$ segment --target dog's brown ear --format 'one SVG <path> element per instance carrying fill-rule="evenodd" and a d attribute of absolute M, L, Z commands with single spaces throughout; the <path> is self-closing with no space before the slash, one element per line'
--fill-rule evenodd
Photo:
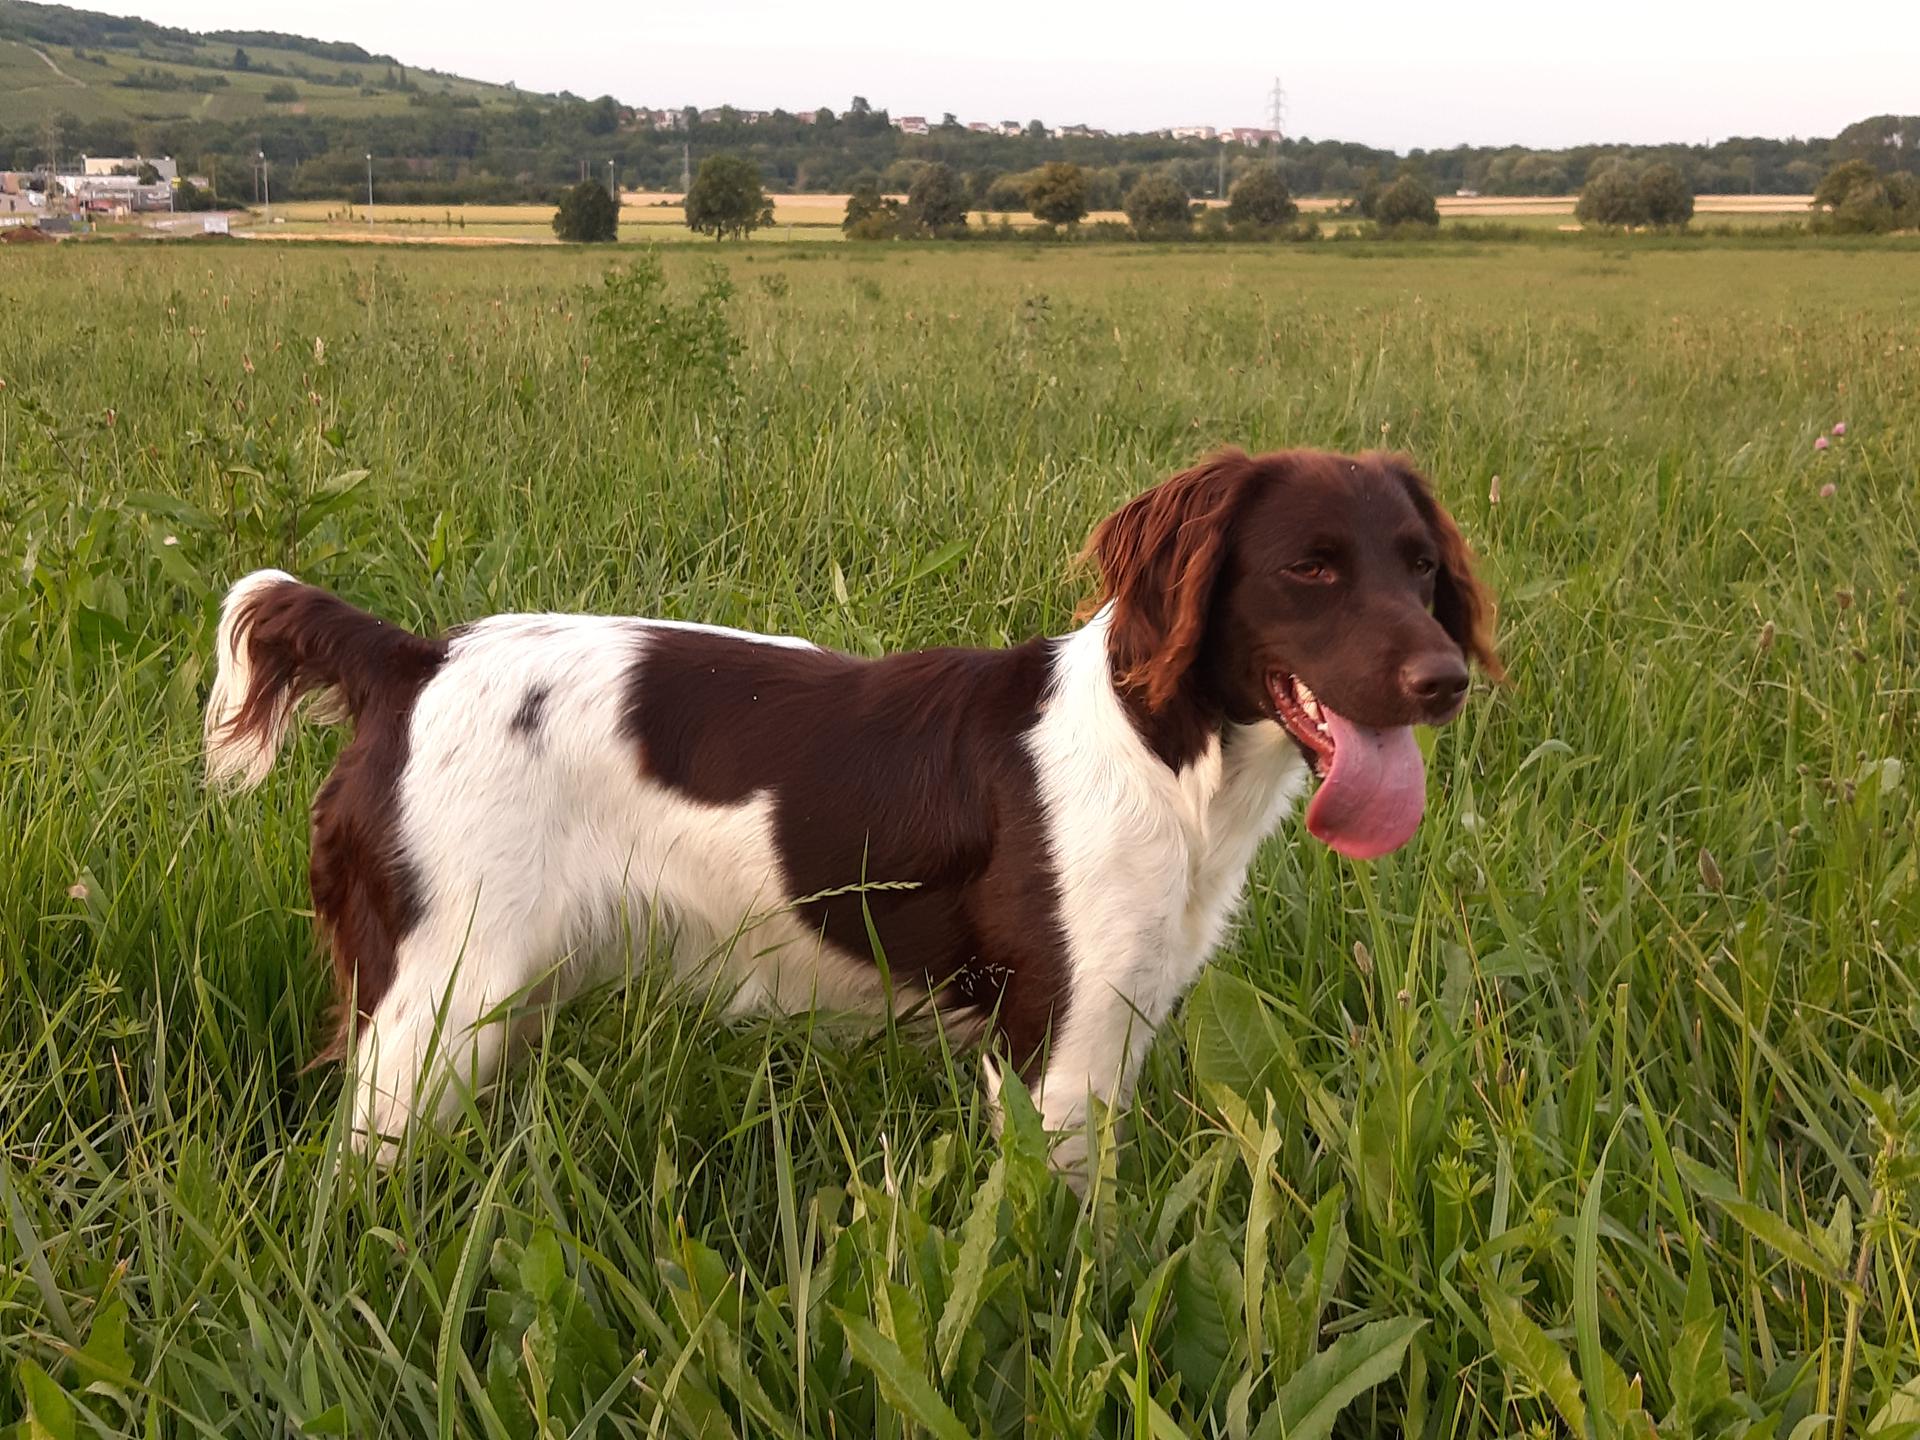
<path fill-rule="evenodd" d="M 1435 579 L 1433 616 L 1467 655 L 1493 680 L 1506 678 L 1494 645 L 1495 606 L 1491 593 L 1475 574 L 1471 552 L 1452 517 L 1434 498 L 1428 480 L 1403 456 L 1389 456 L 1386 465 L 1398 475 L 1432 535 L 1438 553 L 1439 569 Z"/>
<path fill-rule="evenodd" d="M 1108 651 L 1118 684 L 1141 695 L 1150 711 L 1164 708 L 1195 661 L 1228 542 L 1230 524 L 1257 470 L 1243 452 L 1227 449 L 1151 488 L 1106 518 L 1093 532 L 1082 557 L 1096 565 L 1102 582 L 1098 596 L 1082 608 L 1083 619 L 1111 601 Z"/>

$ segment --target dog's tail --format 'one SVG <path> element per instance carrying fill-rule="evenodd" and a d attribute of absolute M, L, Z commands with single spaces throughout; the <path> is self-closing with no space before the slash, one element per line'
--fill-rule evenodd
<path fill-rule="evenodd" d="M 205 715 L 205 764 L 209 783 L 244 790 L 258 785 L 269 771 L 302 700 L 313 695 L 308 717 L 324 723 L 352 720 L 357 726 L 371 713 L 398 715 L 445 656 L 445 642 L 426 639 L 383 621 L 279 570 L 260 570 L 237 581 L 224 599 L 216 642 L 217 669 Z"/>

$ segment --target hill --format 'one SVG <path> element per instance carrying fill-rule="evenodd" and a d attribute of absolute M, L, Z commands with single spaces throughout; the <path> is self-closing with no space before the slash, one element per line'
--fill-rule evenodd
<path fill-rule="evenodd" d="M 194 32 L 64 6 L 0 0 L 0 169 L 39 166 L 53 143 L 68 163 L 76 153 L 172 155 L 237 199 L 249 199 L 256 155 L 268 155 L 275 198 L 341 199 L 364 196 L 369 153 L 379 196 L 392 204 L 548 200 L 565 184 L 612 171 L 628 188 L 678 191 L 684 163 L 723 150 L 747 155 L 774 189 L 837 194 L 869 176 L 902 191 L 928 162 L 958 170 L 977 208 L 1022 208 L 1020 175 L 1053 160 L 1086 166 L 1093 209 L 1118 209 L 1124 192 L 1147 171 L 1167 172 L 1193 197 L 1209 196 L 1253 167 L 1275 165 L 1296 195 L 1349 195 L 1411 167 L 1441 194 L 1562 195 L 1578 190 L 1593 165 L 1613 160 L 1669 162 L 1702 194 L 1808 193 L 1836 160 L 1864 157 L 1883 170 L 1920 168 L 1920 117 L 1881 116 L 1859 122 L 1830 139 L 1732 138 L 1710 146 L 1459 147 L 1401 154 L 1356 143 L 1299 137 L 1260 147 L 1152 134 L 1051 131 L 1036 119 L 1017 134 L 979 133 L 948 119 L 911 136 L 858 96 L 843 111 L 652 110 L 604 96 L 546 95 L 420 68 L 350 43 L 255 31 Z"/>
<path fill-rule="evenodd" d="M 20 0 L 0 0 L 0 134 L 44 128 L 48 119 L 65 113 L 82 122 L 243 121 L 279 116 L 367 117 L 404 112 L 418 97 L 433 96 L 483 106 L 516 104 L 525 98 L 512 88 L 419 68 L 350 43 L 320 41 L 276 32 L 191 32 L 136 19 Z"/>

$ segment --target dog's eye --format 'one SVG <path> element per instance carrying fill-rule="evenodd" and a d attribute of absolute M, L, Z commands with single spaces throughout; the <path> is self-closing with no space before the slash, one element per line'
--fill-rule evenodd
<path fill-rule="evenodd" d="M 1287 574 L 1296 579 L 1311 583 L 1328 583 L 1335 577 L 1331 567 L 1323 561 L 1309 560 L 1296 563 L 1287 567 Z"/>
<path fill-rule="evenodd" d="M 1417 559 L 1413 563 L 1414 572 L 1421 577 L 1427 577 L 1434 574 L 1436 569 L 1436 563 L 1432 558 L 1423 556 Z"/>

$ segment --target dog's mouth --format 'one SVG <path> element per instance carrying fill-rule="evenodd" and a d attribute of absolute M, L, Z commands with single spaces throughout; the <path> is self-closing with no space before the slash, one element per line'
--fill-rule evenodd
<path fill-rule="evenodd" d="M 1298 676 L 1277 669 L 1267 675 L 1267 689 L 1275 718 L 1299 748 L 1320 783 L 1305 816 L 1309 831 L 1335 851 L 1351 858 L 1373 858 L 1398 848 L 1414 834 L 1424 809 L 1424 763 L 1410 726 L 1378 728 L 1356 724 L 1325 704 Z"/>
<path fill-rule="evenodd" d="M 1326 719 L 1327 712 L 1313 691 L 1295 675 L 1282 671 L 1275 671 L 1268 675 L 1267 684 L 1275 716 L 1299 748 L 1316 777 L 1325 778 L 1338 748 Z"/>

